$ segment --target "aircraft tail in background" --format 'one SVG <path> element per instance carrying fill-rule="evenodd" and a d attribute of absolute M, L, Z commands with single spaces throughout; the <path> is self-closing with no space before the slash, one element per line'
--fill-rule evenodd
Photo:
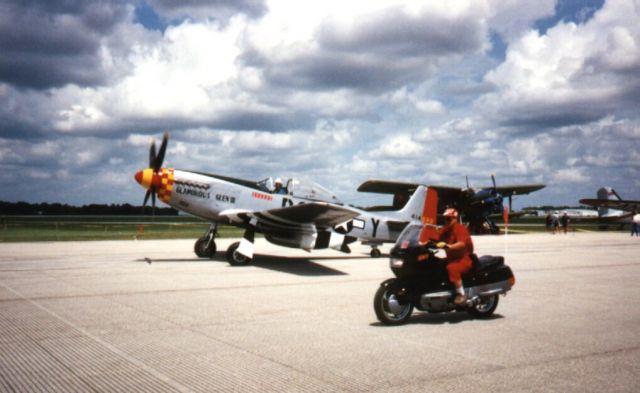
<path fill-rule="evenodd" d="M 598 208 L 598 220 L 601 222 L 615 222 L 626 223 L 631 222 L 640 223 L 640 201 L 636 200 L 623 200 L 613 188 L 609 187 L 602 187 L 597 192 L 597 199 L 581 199 L 580 203 Z"/>
<path fill-rule="evenodd" d="M 421 222 L 425 210 L 428 188 L 424 186 L 420 185 L 416 189 L 409 199 L 405 206 L 397 212 L 397 215 L 393 218 L 405 221 L 409 221 L 420 220 Z"/>
<path fill-rule="evenodd" d="M 601 187 L 597 192 L 597 200 L 604 200 L 617 201 L 622 199 L 614 189 L 610 187 Z M 622 212 L 618 210 L 610 209 L 607 205 L 603 205 L 598 208 L 598 216 L 602 218 L 620 216 Z"/>

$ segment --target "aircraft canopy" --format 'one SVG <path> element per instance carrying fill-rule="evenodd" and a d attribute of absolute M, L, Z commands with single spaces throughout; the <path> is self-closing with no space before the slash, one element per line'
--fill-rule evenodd
<path fill-rule="evenodd" d="M 324 187 L 313 181 L 306 179 L 291 178 L 285 181 L 284 181 L 287 194 L 300 198 L 308 199 L 316 201 L 324 201 L 339 204 L 342 202 L 335 196 L 335 194 Z M 269 177 L 262 180 L 257 183 L 258 187 L 263 191 L 273 193 L 275 190 L 275 183 L 273 177 Z"/>

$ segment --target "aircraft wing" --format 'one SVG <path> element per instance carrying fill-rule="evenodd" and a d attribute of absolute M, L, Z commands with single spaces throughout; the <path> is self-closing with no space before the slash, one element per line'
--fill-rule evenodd
<path fill-rule="evenodd" d="M 464 193 L 464 189 L 457 187 L 446 186 L 434 185 L 429 185 L 429 188 L 435 189 L 438 193 L 438 197 L 442 204 L 448 205 L 454 202 L 457 202 Z"/>
<path fill-rule="evenodd" d="M 525 195 L 530 193 L 541 189 L 546 186 L 543 184 L 530 184 L 528 185 L 515 185 L 511 186 L 509 185 L 496 187 L 497 192 L 506 197 L 517 195 Z M 494 187 L 485 187 L 490 189 Z"/>
<path fill-rule="evenodd" d="M 411 183 L 394 181 L 380 180 L 367 180 L 358 187 L 357 191 L 362 192 L 366 192 L 388 194 L 394 194 L 398 192 L 409 192 L 411 193 L 421 184 L 417 183 Z"/>
<path fill-rule="evenodd" d="M 318 227 L 331 227 L 343 223 L 360 215 L 360 212 L 351 208 L 323 202 L 313 202 L 276 209 L 253 212 L 252 214 L 260 219 L 287 225 L 297 225 L 312 224 Z"/>
<path fill-rule="evenodd" d="M 604 207 L 631 212 L 636 212 L 640 211 L 640 201 L 624 200 L 617 200 L 595 199 L 582 199 L 578 201 L 582 204 L 597 207 Z"/>
<path fill-rule="evenodd" d="M 367 192 L 389 194 L 394 194 L 398 192 L 407 192 L 412 193 L 421 183 L 415 183 L 381 180 L 368 180 L 361 184 L 357 190 L 360 192 Z M 441 205 L 447 205 L 463 203 L 467 197 L 467 190 L 463 188 L 438 185 L 426 185 L 427 187 L 437 190 L 439 199 Z M 510 185 L 497 187 L 496 189 L 502 196 L 507 197 L 515 195 L 525 195 L 541 189 L 546 186 L 542 184 L 529 184 L 527 185 Z M 491 189 L 494 187 L 485 187 L 482 189 Z"/>
<path fill-rule="evenodd" d="M 422 184 L 418 183 L 414 183 L 382 180 L 368 180 L 361 184 L 357 190 L 360 192 L 366 192 L 388 194 L 394 194 L 400 192 L 405 192 L 411 194 Z M 435 189 L 438 193 L 439 200 L 446 204 L 452 203 L 453 201 L 457 201 L 463 192 L 462 188 L 446 186 L 432 185 L 427 185 L 427 187 Z"/>

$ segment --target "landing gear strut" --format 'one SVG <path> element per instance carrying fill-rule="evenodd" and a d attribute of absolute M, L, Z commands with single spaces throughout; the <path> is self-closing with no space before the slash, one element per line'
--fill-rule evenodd
<path fill-rule="evenodd" d="M 251 263 L 253 258 L 254 246 L 254 240 L 257 222 L 256 218 L 252 218 L 249 222 L 242 239 L 240 242 L 236 242 L 230 245 L 226 253 L 226 260 L 233 266 L 245 266 Z"/>
<path fill-rule="evenodd" d="M 217 248 L 215 241 L 215 237 L 217 237 L 217 223 L 213 223 L 215 224 L 211 224 L 209 228 L 205 234 L 195 242 L 194 251 L 198 257 L 203 258 L 212 258 L 215 256 Z"/>

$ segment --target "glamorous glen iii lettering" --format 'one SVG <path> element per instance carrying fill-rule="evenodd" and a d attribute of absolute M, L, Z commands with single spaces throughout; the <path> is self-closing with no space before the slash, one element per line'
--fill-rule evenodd
<path fill-rule="evenodd" d="M 186 187 L 182 185 L 178 185 L 176 188 L 176 192 L 179 194 L 192 196 L 204 199 L 210 199 L 210 193 L 204 191 L 200 189 L 196 189 L 188 187 Z"/>
<path fill-rule="evenodd" d="M 230 196 L 222 194 L 216 194 L 215 198 L 216 200 L 217 201 L 229 203 L 234 204 L 236 203 L 236 199 L 234 196 Z"/>

